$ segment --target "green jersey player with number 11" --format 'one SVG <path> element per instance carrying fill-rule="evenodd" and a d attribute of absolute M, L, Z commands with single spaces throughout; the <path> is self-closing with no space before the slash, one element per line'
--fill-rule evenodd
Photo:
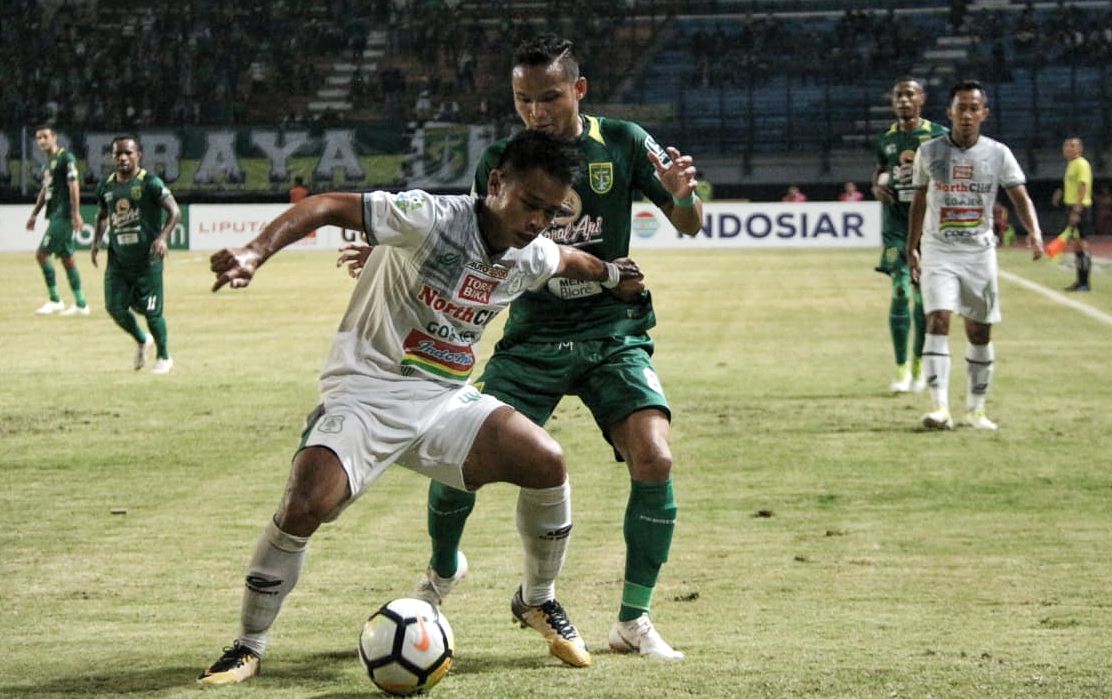
<path fill-rule="evenodd" d="M 142 150 L 137 138 L 122 135 L 111 142 L 115 171 L 102 181 L 97 189 L 98 213 L 91 255 L 95 267 L 102 239 L 107 231 L 109 235 L 108 262 L 104 278 L 105 302 L 108 313 L 137 343 L 133 364 L 135 371 L 143 368 L 152 345 L 157 347 L 157 359 L 151 373 L 163 375 L 168 373 L 174 364 L 168 352 L 166 323 L 163 317 L 163 261 L 167 253 L 169 236 L 181 218 L 179 207 L 170 191 L 159 177 L 140 167 Z M 141 330 L 131 308 L 145 316 L 150 335 Z M 162 211 L 168 215 L 163 224 Z"/>
<path fill-rule="evenodd" d="M 632 483 L 624 520 L 626 559 L 621 603 L 608 640 L 612 651 L 675 659 L 684 657 L 660 637 L 650 620 L 651 598 L 661 566 L 667 560 L 676 519 L 671 476 L 670 409 L 651 361 L 653 343 L 646 332 L 656 323 L 649 294 L 644 290 L 635 303 L 624 302 L 599 284 L 560 279 L 513 302 L 503 336 L 478 383 L 482 391 L 511 405 L 539 425 L 544 425 L 564 395 L 579 396 L 629 471 Z M 574 144 L 583 155 L 587 168 L 565 203 L 563 213 L 545 234 L 557 243 L 572 245 L 607 261 L 628 255 L 633 194 L 640 191 L 657 205 L 679 231 L 693 236 L 701 227 L 702 207 L 694 193 L 697 182 L 692 158 L 673 148 L 663 149 L 635 123 L 580 114 L 579 103 L 588 91 L 570 41 L 547 34 L 524 42 L 515 52 L 511 77 L 515 108 L 525 125 Z M 570 507 L 564 517 L 546 522 L 547 540 L 523 540 L 526 562 L 523 581 L 510 603 L 515 619 L 543 634 L 553 655 L 573 666 L 589 665 L 590 659 L 569 642 L 579 636 L 555 598 L 555 581 L 571 526 Z M 430 567 L 412 593 L 437 605 L 468 570 L 458 544 L 476 495 L 433 482 L 429 495 Z M 475 174 L 475 193 L 484 194 L 488 175 L 506 144 L 490 146 Z M 523 490 L 517 509 L 518 521 L 531 516 Z"/>
<path fill-rule="evenodd" d="M 911 78 L 899 78 L 890 92 L 892 108 L 897 120 L 879 137 L 876 152 L 876 166 L 873 176 L 873 194 L 883 205 L 882 241 L 883 249 L 877 271 L 889 275 L 892 285 L 889 318 L 889 326 L 898 374 L 889 389 L 894 393 L 921 392 L 927 387 L 922 368 L 922 359 L 926 322 L 920 290 L 912 281 L 908 269 L 905 251 L 908 229 L 910 203 L 914 197 L 911 181 L 913 159 L 920 144 L 949 131 L 943 125 L 934 123 L 921 117 L 926 94 L 920 82 Z M 908 363 L 908 337 L 914 323 L 913 359 Z"/>

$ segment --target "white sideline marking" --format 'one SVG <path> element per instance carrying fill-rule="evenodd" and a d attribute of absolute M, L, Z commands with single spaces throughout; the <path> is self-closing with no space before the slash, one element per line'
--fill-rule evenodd
<path fill-rule="evenodd" d="M 1108 325 L 1112 325 L 1112 315 L 1068 297 L 1063 294 L 1004 270 L 998 270 L 1000 275 L 1012 282 L 1024 287 L 1029 290 L 1043 295 L 1055 302 L 1071 308 Z"/>

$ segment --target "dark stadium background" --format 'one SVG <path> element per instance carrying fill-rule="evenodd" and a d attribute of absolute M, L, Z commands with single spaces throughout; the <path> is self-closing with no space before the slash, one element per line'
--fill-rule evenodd
<path fill-rule="evenodd" d="M 512 47 L 525 35 L 551 30 L 576 40 L 590 88 L 582 111 L 637 120 L 661 141 L 694 154 L 716 197 L 777 201 L 789 183 L 798 183 L 810 199 L 834 199 L 845 180 L 854 180 L 867 195 L 875 137 L 892 120 L 886 92 L 896 77 L 907 74 L 923 79 L 929 91 L 925 117 L 945 123 L 946 91 L 957 78 L 974 77 L 987 84 L 993 113 L 984 131 L 1013 148 L 1027 172 L 1035 205 L 1044 206 L 1061 176 L 1060 141 L 1069 134 L 1084 137 L 1099 189 L 1109 181 L 1108 151 L 1112 137 L 1112 8 L 1107 1 L 1043 2 L 944 0 L 758 0 L 683 2 L 663 0 L 575 1 L 402 0 L 250 3 L 197 0 L 141 7 L 118 0 L 0 2 L 0 155 L 0 202 L 31 202 L 39 184 L 33 127 L 51 122 L 82 161 L 83 195 L 90 199 L 99 174 L 86 163 L 86 135 L 174 133 L 182 144 L 182 162 L 199 159 L 212 130 L 233 131 L 235 154 L 248 162 L 261 154 L 252 144 L 252 130 L 306 131 L 315 144 L 328 129 L 350 129 L 359 154 L 375 157 L 381 171 L 360 179 L 315 175 L 304 162 L 251 181 L 246 174 L 196 182 L 185 176 L 169 183 L 181 201 L 283 201 L 295 175 L 302 174 L 314 190 L 414 187 L 446 191 L 462 188 L 413 181 L 414 164 L 424 157 L 414 138 L 430 125 L 483 127 L 495 138 L 517 127 L 507 78 Z"/>

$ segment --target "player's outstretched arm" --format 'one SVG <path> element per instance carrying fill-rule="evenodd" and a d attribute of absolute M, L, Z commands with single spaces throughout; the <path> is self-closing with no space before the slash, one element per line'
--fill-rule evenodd
<path fill-rule="evenodd" d="M 697 170 L 691 156 L 681 154 L 680 150 L 668 146 L 665 150 L 671 161 L 666 165 L 651 149 L 646 154 L 652 163 L 663 186 L 672 194 L 673 202 L 662 207 L 669 220 L 677 230 L 686 235 L 696 235 L 702 226 L 702 203 L 694 194 L 698 181 L 696 177 Z"/>
<path fill-rule="evenodd" d="M 595 256 L 572 247 L 560 245 L 561 261 L 553 276 L 565 277 L 583 281 L 596 281 L 624 301 L 633 302 L 644 289 L 643 275 L 635 262 L 629 258 L 618 258 L 611 262 L 606 262 Z"/>
<path fill-rule="evenodd" d="M 308 197 L 286 211 L 267 225 L 259 235 L 245 246 L 237 248 L 226 248 L 213 254 L 210 259 L 210 268 L 216 275 L 217 279 L 211 290 L 215 291 L 228 284 L 233 288 L 241 288 L 248 285 L 259 267 L 268 259 L 286 246 L 301 239 L 311 231 L 322 226 L 331 225 L 363 231 L 362 210 L 362 195 L 358 193 L 327 193 Z"/>
<path fill-rule="evenodd" d="M 1032 251 L 1033 260 L 1039 260 L 1044 253 L 1042 233 L 1034 206 L 1027 192 L 1025 185 L 1018 185 L 1005 190 L 1028 234 L 1027 239 L 1027 245 Z"/>

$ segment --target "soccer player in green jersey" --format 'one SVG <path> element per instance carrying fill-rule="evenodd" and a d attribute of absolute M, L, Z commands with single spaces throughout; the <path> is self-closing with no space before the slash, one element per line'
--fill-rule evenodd
<path fill-rule="evenodd" d="M 915 195 L 911 185 L 912 166 L 917 149 L 921 143 L 948 132 L 947 128 L 921 117 L 926 94 L 919 80 L 907 77 L 898 79 L 890 93 L 892 107 L 897 120 L 879 136 L 876 151 L 876 166 L 872 179 L 874 196 L 883 204 L 882 254 L 876 270 L 888 275 L 891 280 L 889 326 L 897 370 L 896 378 L 889 387 L 893 393 L 922 392 L 927 387 L 922 368 L 922 359 L 926 322 L 921 293 L 909 274 L 905 251 L 907 237 L 910 205 Z M 908 338 L 914 325 L 913 358 L 908 362 Z"/>
<path fill-rule="evenodd" d="M 137 342 L 133 365 L 135 370 L 142 369 L 153 344 L 157 347 L 157 359 L 151 371 L 155 374 L 168 374 L 174 363 L 168 352 L 166 323 L 163 317 L 163 261 L 167 253 L 169 236 L 181 218 L 180 209 L 172 194 L 160 178 L 140 167 L 142 152 L 138 139 L 131 136 L 118 136 L 111 143 L 116 170 L 101 182 L 97 190 L 98 212 L 91 260 L 96 267 L 101 242 L 107 230 L 109 236 L 108 259 L 104 280 L 106 309 L 113 320 Z M 144 315 L 151 334 L 143 333 L 131 309 Z M 163 223 L 162 211 L 168 213 Z"/>
<path fill-rule="evenodd" d="M 50 125 L 36 127 L 35 135 L 36 143 L 47 157 L 42 176 L 42 185 L 26 227 L 28 231 L 33 231 L 38 213 L 45 205 L 48 227 L 36 252 L 36 260 L 42 271 L 50 298 L 35 312 L 40 315 L 58 314 L 67 316 L 76 315 L 88 316 L 89 312 L 75 260 L 75 235 L 84 225 L 80 212 L 80 183 L 76 159 L 70 151 L 58 145 L 57 133 Z M 52 254 L 61 260 L 75 298 L 75 305 L 66 309 L 57 290 L 55 270 L 49 259 Z"/>
<path fill-rule="evenodd" d="M 650 620 L 651 600 L 661 566 L 667 560 L 677 516 L 671 476 L 670 409 L 651 360 L 654 344 L 646 332 L 656 324 L 648 291 L 634 303 L 623 302 L 597 284 L 560 279 L 513 302 L 503 336 L 477 385 L 543 426 L 565 394 L 578 396 L 592 413 L 603 434 L 629 469 L 632 484 L 624 519 L 626 557 L 621 605 L 608 639 L 611 650 L 677 660 L 684 656 L 662 639 Z M 579 113 L 579 104 L 588 91 L 570 41 L 547 34 L 525 42 L 515 51 L 511 78 L 516 111 L 526 127 L 541 130 L 574 144 L 584 156 L 587 174 L 573 187 L 562 214 L 545 234 L 558 243 L 575 246 L 608 261 L 628 255 L 633 194 L 638 190 L 656 204 L 680 232 L 693 236 L 701 228 L 702 206 L 694 192 L 698 183 L 693 159 L 672 148 L 663 149 L 636 123 Z M 431 565 L 412 593 L 437 605 L 467 571 L 467 563 L 458 547 L 476 495 L 433 482 L 429 494 L 429 530 L 432 543 Z M 571 626 L 555 598 L 555 578 L 564 556 L 543 558 L 532 554 L 539 544 L 523 540 L 527 558 L 523 583 L 510 606 L 518 621 L 541 632 L 558 658 L 560 632 Z M 487 150 L 475 175 L 475 192 L 484 195 L 488 175 L 506 144 L 500 141 Z M 565 539 L 571 530 L 570 509 L 563 522 L 554 522 L 549 535 Z M 519 497 L 518 518 L 530 499 Z"/>

